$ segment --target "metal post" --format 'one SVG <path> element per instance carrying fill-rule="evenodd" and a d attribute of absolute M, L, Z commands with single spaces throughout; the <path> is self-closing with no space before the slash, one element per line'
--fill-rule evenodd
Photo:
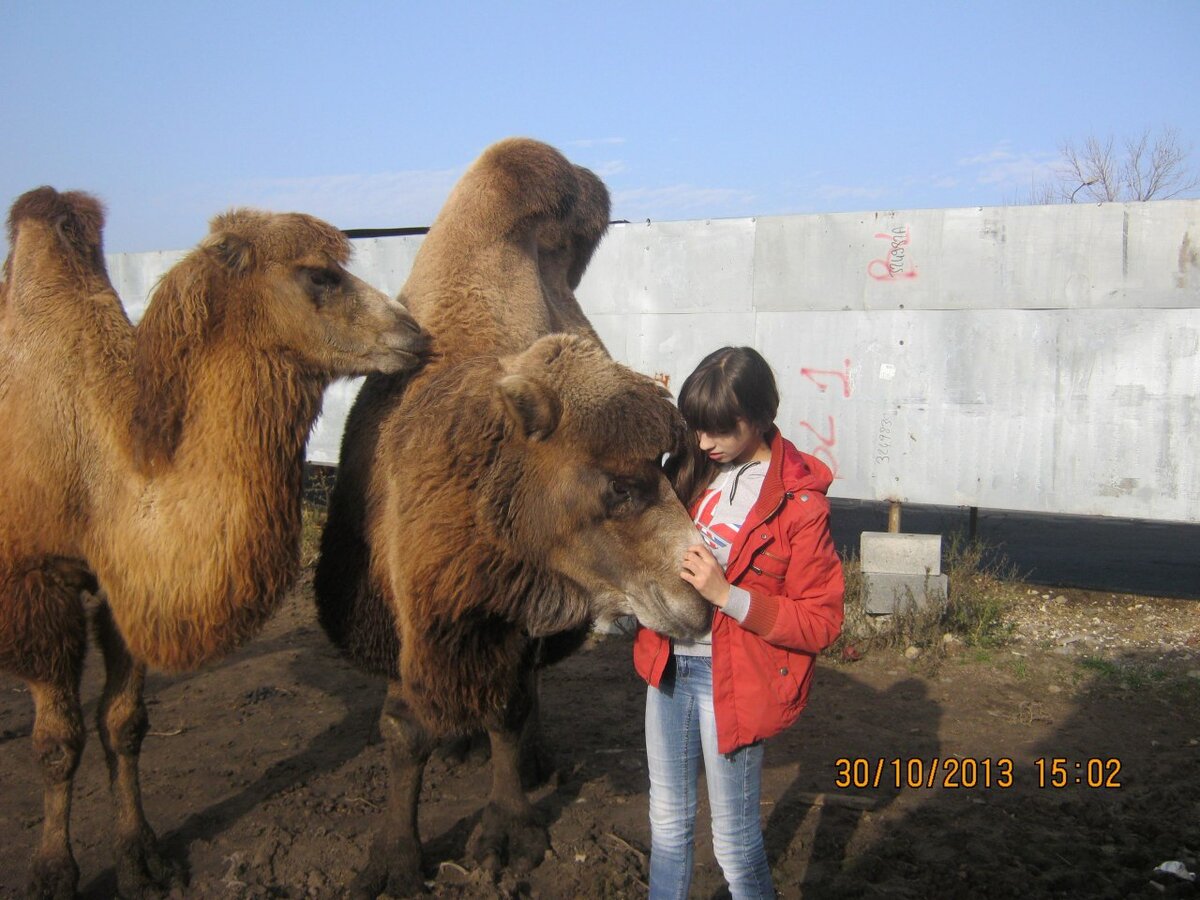
<path fill-rule="evenodd" d="M 901 503 L 898 501 L 889 501 L 888 526 L 888 533 L 899 533 L 901 520 Z"/>

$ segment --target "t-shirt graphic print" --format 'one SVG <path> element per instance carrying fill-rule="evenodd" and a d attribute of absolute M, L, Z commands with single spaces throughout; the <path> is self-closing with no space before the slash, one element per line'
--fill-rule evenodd
<path fill-rule="evenodd" d="M 731 549 L 745 521 L 758 498 L 768 466 L 758 460 L 743 464 L 732 464 L 722 467 L 706 492 L 702 495 L 695 521 L 702 538 L 723 568 L 727 567 Z"/>

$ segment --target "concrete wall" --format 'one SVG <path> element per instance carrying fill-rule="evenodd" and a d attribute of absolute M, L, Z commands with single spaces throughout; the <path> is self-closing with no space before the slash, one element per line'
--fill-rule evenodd
<path fill-rule="evenodd" d="M 615 357 L 676 387 L 701 357 L 721 344 L 754 344 L 776 369 L 783 397 L 779 425 L 799 446 L 825 460 L 835 470 L 834 497 L 1200 522 L 1200 481 L 1194 442 L 1200 435 L 1200 200 L 1150 203 L 954 209 L 613 225 L 578 290 L 581 303 Z M 421 238 L 356 239 L 355 272 L 391 294 L 399 292 Z M 179 254 L 159 253 L 110 257 L 113 280 L 136 317 L 154 280 Z M 311 461 L 336 463 L 342 423 L 358 384 L 333 386 L 308 446 Z"/>

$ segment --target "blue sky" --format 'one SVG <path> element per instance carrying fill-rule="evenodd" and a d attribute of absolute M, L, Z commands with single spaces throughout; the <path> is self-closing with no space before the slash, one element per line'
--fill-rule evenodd
<path fill-rule="evenodd" d="M 663 220 L 864 210 L 991 205 L 1020 202 L 1035 178 L 1053 164 L 1063 139 L 1133 134 L 1171 124 L 1200 164 L 1200 1 L 1126 2 L 746 2 L 396 2 L 12 3 L 3 10 L 0 43 L 5 139 L 0 144 L 0 204 L 39 184 L 89 190 L 108 204 L 108 252 L 183 248 L 201 239 L 212 215 L 239 204 L 311 212 L 345 228 L 427 225 L 461 171 L 491 142 L 516 133 L 546 140 L 603 176 L 614 197 L 614 218 Z"/>

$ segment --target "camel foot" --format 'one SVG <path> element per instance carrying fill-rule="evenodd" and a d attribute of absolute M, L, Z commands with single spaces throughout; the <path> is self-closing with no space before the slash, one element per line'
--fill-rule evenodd
<path fill-rule="evenodd" d="M 407 840 L 391 840 L 377 835 L 371 846 L 366 867 L 350 884 L 350 896 L 356 900 L 373 900 L 381 894 L 391 897 L 406 897 L 417 896 L 427 893 L 421 869 L 421 854 L 419 845 Z"/>
<path fill-rule="evenodd" d="M 79 879 L 79 869 L 73 858 L 68 854 L 65 858 L 35 858 L 31 865 L 26 897 L 30 900 L 74 900 Z"/>
<path fill-rule="evenodd" d="M 479 824 L 470 838 L 468 850 L 472 857 L 484 868 L 494 873 L 499 871 L 505 864 L 513 871 L 519 874 L 527 873 L 543 861 L 550 845 L 548 833 L 545 827 L 531 816 L 527 818 L 514 816 L 489 803 L 484 809 Z"/>
<path fill-rule="evenodd" d="M 122 841 L 118 846 L 116 856 L 116 872 L 119 895 L 126 900 L 149 900 L 162 897 L 176 887 L 182 887 L 184 881 L 182 867 L 162 853 L 152 830 L 147 825 L 136 838 Z"/>

